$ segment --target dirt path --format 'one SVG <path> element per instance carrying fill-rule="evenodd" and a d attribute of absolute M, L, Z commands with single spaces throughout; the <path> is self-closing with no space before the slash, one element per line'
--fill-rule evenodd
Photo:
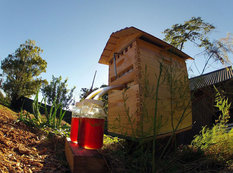
<path fill-rule="evenodd" d="M 0 172 L 4 173 L 7 172 L 44 172 L 69 172 L 66 162 L 64 158 L 64 143 L 63 139 L 54 137 L 48 138 L 43 133 L 38 130 L 34 130 L 27 127 L 23 122 L 17 122 L 17 114 L 4 106 L 0 105 Z"/>

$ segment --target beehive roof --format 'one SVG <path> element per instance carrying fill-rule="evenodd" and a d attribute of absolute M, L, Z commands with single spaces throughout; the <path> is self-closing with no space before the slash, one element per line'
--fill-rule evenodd
<path fill-rule="evenodd" d="M 164 49 L 180 57 L 185 60 L 188 59 L 193 59 L 188 55 L 169 44 L 145 32 L 134 27 L 127 27 L 125 28 L 120 30 L 112 33 L 103 51 L 99 60 L 99 63 L 108 65 L 110 60 L 111 59 L 112 59 L 113 54 L 118 52 L 115 52 L 117 45 L 123 40 L 129 39 L 128 40 L 129 43 L 136 39 L 136 38 L 140 38 L 144 40 L 148 41 L 158 46 L 159 48 Z"/>

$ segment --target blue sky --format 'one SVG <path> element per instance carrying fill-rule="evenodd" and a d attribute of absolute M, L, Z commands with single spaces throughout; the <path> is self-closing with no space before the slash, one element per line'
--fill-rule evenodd
<path fill-rule="evenodd" d="M 216 27 L 215 31 L 211 33 L 210 37 L 214 39 L 225 37 L 228 32 L 233 33 L 233 0 L 181 0 L 177 1 L 173 0 L 79 0 L 42 0 L 38 1 L 26 0 L 0 0 L 0 60 L 2 61 L 8 54 L 12 53 L 23 43 L 28 39 L 35 40 L 38 46 L 44 50 L 42 57 L 48 62 L 47 73 L 40 75 L 50 81 L 54 74 L 57 78 L 60 74 L 64 78 L 68 77 L 69 87 L 76 86 L 75 95 L 78 100 L 80 89 L 84 87 L 90 87 L 95 70 L 97 70 L 97 74 L 95 82 L 96 87 L 108 83 L 108 66 L 97 64 L 103 49 L 111 33 L 123 28 L 130 26 L 134 26 L 161 39 L 164 38 L 162 31 L 176 23 L 182 23 L 194 16 L 196 17 L 200 16 L 203 20 L 212 24 Z M 196 58 L 197 50 L 188 45 L 184 48 L 184 52 Z M 211 71 L 220 67 L 214 63 L 208 70 Z M 199 74 L 194 71 L 194 73 L 189 72 L 191 76 Z M 202 61 L 196 64 L 201 67 Z M 192 63 L 188 62 L 188 66 Z"/>

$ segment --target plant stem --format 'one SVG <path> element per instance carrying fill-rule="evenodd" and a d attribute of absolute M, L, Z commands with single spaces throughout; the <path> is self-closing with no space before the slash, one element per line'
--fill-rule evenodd
<path fill-rule="evenodd" d="M 172 134 L 169 139 L 167 143 L 160 156 L 160 160 L 162 158 L 166 151 L 171 142 L 172 138 L 174 137 L 175 133 L 177 130 L 184 117 L 185 113 L 189 106 L 191 102 L 191 101 L 190 99 L 181 116 L 181 117 L 178 122 L 173 132 L 172 133 Z"/>
<path fill-rule="evenodd" d="M 160 64 L 160 70 L 157 82 L 156 90 L 155 105 L 154 121 L 153 122 L 154 127 L 153 130 L 153 150 L 152 155 L 153 153 L 152 158 L 152 172 L 154 173 L 156 172 L 155 163 L 155 152 L 156 136 L 156 127 L 157 129 L 156 125 L 157 121 L 156 123 L 157 119 L 157 113 L 158 97 L 159 88 L 160 80 L 161 76 L 163 67 L 161 63 Z"/>

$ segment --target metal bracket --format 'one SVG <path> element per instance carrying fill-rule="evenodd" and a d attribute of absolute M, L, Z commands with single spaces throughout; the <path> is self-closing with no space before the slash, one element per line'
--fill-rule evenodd
<path fill-rule="evenodd" d="M 117 75 L 116 62 L 116 55 L 119 55 L 119 53 L 114 53 L 113 60 L 114 66 L 114 70 L 116 79 L 117 79 Z"/>

